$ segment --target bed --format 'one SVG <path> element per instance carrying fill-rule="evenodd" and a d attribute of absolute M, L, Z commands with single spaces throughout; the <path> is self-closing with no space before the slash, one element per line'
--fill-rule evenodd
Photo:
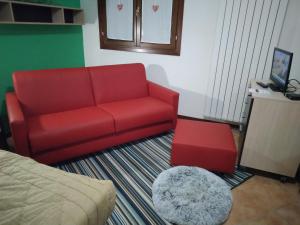
<path fill-rule="evenodd" d="M 116 195 L 115 189 L 111 181 L 94 179 L 80 175 L 68 173 L 59 170 L 36 162 L 29 158 L 23 157 L 7 151 L 0 150 L 0 225 L 12 225 L 16 224 L 23 225 L 95 225 L 105 224 L 114 207 Z"/>

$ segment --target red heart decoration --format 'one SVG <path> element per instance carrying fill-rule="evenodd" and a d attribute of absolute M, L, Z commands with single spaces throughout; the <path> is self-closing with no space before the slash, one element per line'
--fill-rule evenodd
<path fill-rule="evenodd" d="M 158 4 L 154 5 L 156 4 L 152 5 L 152 8 L 154 12 L 157 12 L 159 8 L 159 5 Z"/>
<path fill-rule="evenodd" d="M 119 4 L 117 4 L 117 8 L 120 12 L 123 8 L 123 4 L 121 3 Z"/>

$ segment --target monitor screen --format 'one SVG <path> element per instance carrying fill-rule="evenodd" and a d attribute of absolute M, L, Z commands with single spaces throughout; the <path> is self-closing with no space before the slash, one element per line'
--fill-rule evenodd
<path fill-rule="evenodd" d="M 293 55 L 294 54 L 278 48 L 275 48 L 274 51 L 273 55 L 273 59 L 270 78 L 278 88 L 280 88 L 283 92 L 286 89 L 288 81 L 290 70 Z"/>

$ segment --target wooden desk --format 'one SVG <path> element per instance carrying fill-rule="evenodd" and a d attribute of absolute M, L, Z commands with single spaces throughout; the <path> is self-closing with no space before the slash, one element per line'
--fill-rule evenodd
<path fill-rule="evenodd" d="M 274 92 L 270 89 L 264 89 L 257 85 L 255 81 L 252 81 L 250 85 L 248 98 L 246 104 L 243 117 L 241 141 L 242 150 L 240 160 L 240 165 L 242 166 L 269 172 L 289 177 L 295 177 L 300 161 L 300 101 L 292 101 L 285 97 L 282 93 Z"/>

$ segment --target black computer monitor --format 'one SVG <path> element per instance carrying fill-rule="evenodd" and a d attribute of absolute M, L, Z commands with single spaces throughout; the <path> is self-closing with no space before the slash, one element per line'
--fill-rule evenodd
<path fill-rule="evenodd" d="M 293 55 L 293 53 L 277 48 L 274 49 L 273 58 L 271 72 L 270 78 L 273 82 L 273 85 L 269 85 L 271 86 L 269 87 L 275 91 L 287 92 L 286 91 L 288 84 L 289 77 L 290 71 Z"/>

